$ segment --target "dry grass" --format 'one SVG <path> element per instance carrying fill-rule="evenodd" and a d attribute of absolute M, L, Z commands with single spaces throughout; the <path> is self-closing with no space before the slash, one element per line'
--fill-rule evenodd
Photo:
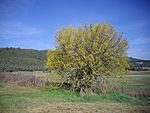
<path fill-rule="evenodd" d="M 41 72 L 34 74 L 34 71 L 32 74 L 20 72 L 21 73 L 12 73 L 6 72 L 8 73 L 0 73 L 0 113 L 149 113 L 150 109 L 149 104 L 143 105 L 145 104 L 135 104 L 128 102 L 116 102 L 112 101 L 114 99 L 114 96 L 110 95 L 113 99 L 109 98 L 111 97 L 107 97 L 111 100 L 110 101 L 103 101 L 102 96 L 101 97 L 90 97 L 86 98 L 84 97 L 80 97 L 77 95 L 69 91 L 45 89 L 37 88 L 34 87 L 43 87 L 47 81 L 46 82 L 45 75 L 40 75 Z M 140 86 L 146 89 L 149 89 L 149 79 L 147 78 L 142 78 L 135 76 L 135 79 L 132 75 L 132 77 L 129 84 L 133 89 L 137 89 Z M 50 77 L 48 81 L 50 81 L 54 75 Z M 56 78 L 56 82 L 60 78 Z M 104 100 L 106 99 L 105 94 L 103 97 L 105 98 Z M 118 98 L 122 100 L 124 99 L 122 98 Z M 130 101 L 134 101 L 134 98 L 133 100 Z"/>
<path fill-rule="evenodd" d="M 89 98 L 93 100 L 94 101 L 89 101 L 89 99 L 79 97 L 75 94 L 68 91 L 48 89 L 46 90 L 37 89 L 29 87 L 24 87 L 11 83 L 3 83 L 3 87 L 0 87 L 0 113 L 149 113 L 150 109 L 149 106 L 138 105 L 130 103 L 123 103 L 107 101 L 101 101 L 102 99 L 97 96 L 96 101 L 94 96 Z M 81 100 L 86 99 L 86 102 Z"/>
<path fill-rule="evenodd" d="M 52 104 L 48 103 L 44 103 L 46 104 L 38 107 L 33 107 L 32 109 L 28 108 L 29 111 L 27 112 L 34 113 L 149 113 L 150 109 L 150 108 L 141 106 L 126 105 L 118 103 L 102 103 L 98 102 L 100 103 L 54 103 Z"/>
<path fill-rule="evenodd" d="M 31 75 L 16 74 L 9 72 L 1 72 L 0 75 L 0 80 L 4 82 L 14 83 L 21 86 L 34 87 L 43 87 L 45 84 L 45 79 L 44 81 L 43 77 Z"/>

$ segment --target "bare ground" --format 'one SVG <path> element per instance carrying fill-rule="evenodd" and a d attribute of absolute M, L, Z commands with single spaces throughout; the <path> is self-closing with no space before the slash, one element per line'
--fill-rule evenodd
<path fill-rule="evenodd" d="M 150 108 L 146 107 L 139 106 L 137 107 L 138 106 L 133 106 L 127 105 L 116 103 L 82 103 L 78 104 L 70 103 L 55 103 L 51 104 L 47 104 L 46 106 L 34 108 L 31 110 L 29 111 L 32 113 L 149 113 L 150 109 Z"/>

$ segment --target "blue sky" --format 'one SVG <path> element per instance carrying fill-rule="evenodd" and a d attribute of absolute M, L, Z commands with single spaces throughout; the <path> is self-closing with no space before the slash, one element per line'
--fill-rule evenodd
<path fill-rule="evenodd" d="M 101 23 L 108 22 L 114 26 L 118 32 L 124 32 L 123 37 L 127 39 L 129 43 L 128 55 L 137 58 L 146 59 L 150 59 L 150 1 L 148 0 L 0 0 L 0 47 L 16 47 L 38 49 L 42 50 L 45 49 L 55 49 L 55 35 L 56 31 L 62 27 L 70 25 L 76 27 L 79 25 L 84 25 L 84 23 L 91 23 L 95 24 L 99 22 Z"/>

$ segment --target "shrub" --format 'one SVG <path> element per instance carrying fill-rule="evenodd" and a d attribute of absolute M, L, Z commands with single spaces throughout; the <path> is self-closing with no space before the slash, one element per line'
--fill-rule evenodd
<path fill-rule="evenodd" d="M 128 66 L 126 51 L 128 47 L 127 41 L 126 40 L 122 38 L 122 33 L 117 33 L 115 29 L 110 25 L 106 23 L 104 25 L 98 24 L 97 23 L 94 27 L 91 23 L 89 27 L 85 24 L 84 28 L 80 27 L 76 28 L 69 27 L 63 28 L 57 32 L 56 36 L 56 40 L 57 44 L 56 50 L 50 51 L 49 49 L 48 53 L 47 64 L 46 66 L 49 71 L 56 70 L 59 74 L 68 76 L 67 77 L 67 82 L 72 84 L 72 87 L 74 90 L 88 92 L 89 88 L 90 90 L 94 81 L 95 82 L 96 81 L 98 77 L 105 77 L 103 76 L 107 77 L 105 78 L 114 77 L 118 75 L 121 75 L 122 78 L 124 78 L 123 74 L 125 73 Z"/>

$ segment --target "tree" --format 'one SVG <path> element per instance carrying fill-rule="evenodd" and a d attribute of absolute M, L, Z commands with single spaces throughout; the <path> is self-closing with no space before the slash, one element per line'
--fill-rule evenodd
<path fill-rule="evenodd" d="M 63 28 L 58 31 L 56 35 L 56 41 L 57 43 L 56 50 L 52 51 L 48 51 L 48 55 L 47 62 L 46 66 L 49 71 L 54 70 L 62 74 L 67 76 L 67 82 L 71 84 L 73 89 L 77 90 L 78 91 L 82 90 L 86 91 L 86 89 L 91 88 L 92 84 L 98 77 L 102 77 L 104 76 L 108 77 L 113 76 L 115 77 L 119 75 L 123 78 L 124 78 L 124 73 L 125 73 L 128 66 L 128 59 L 126 53 L 128 46 L 126 39 L 122 38 L 122 33 L 118 33 L 111 25 L 106 23 L 103 25 L 99 24 L 94 25 L 94 27 L 91 23 L 89 27 L 86 23 L 83 28 L 81 27 L 75 28 L 69 27 Z"/>

